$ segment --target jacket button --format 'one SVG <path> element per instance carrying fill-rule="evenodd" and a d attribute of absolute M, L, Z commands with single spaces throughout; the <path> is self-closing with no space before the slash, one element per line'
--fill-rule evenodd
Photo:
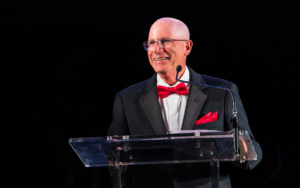
<path fill-rule="evenodd" d="M 193 99 L 196 101 L 194 102 L 200 102 L 200 99 L 198 98 Z"/>

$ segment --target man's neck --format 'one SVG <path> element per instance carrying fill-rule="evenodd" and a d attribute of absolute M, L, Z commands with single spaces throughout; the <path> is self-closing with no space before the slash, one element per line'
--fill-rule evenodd
<path fill-rule="evenodd" d="M 176 75 L 177 71 L 175 70 L 168 74 L 160 74 L 158 73 L 160 77 L 164 80 L 164 82 L 171 86 L 175 85 L 177 83 L 176 79 Z M 184 73 L 186 68 L 186 66 L 185 66 L 181 68 L 183 69 L 179 72 L 178 76 L 178 79 L 180 79 Z"/>

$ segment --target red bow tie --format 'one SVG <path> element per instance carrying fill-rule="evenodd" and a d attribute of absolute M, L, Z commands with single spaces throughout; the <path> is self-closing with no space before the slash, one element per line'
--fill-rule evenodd
<path fill-rule="evenodd" d="M 185 84 L 183 83 L 178 84 L 177 86 L 173 87 L 167 87 L 158 85 L 157 88 L 157 90 L 159 98 L 164 98 L 168 96 L 169 94 L 176 93 L 180 95 L 187 95 L 187 88 Z"/>

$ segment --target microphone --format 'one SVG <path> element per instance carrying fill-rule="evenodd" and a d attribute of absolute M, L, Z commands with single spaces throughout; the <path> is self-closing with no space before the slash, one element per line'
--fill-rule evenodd
<path fill-rule="evenodd" d="M 221 87 L 204 84 L 192 82 L 181 80 L 178 79 L 178 75 L 181 70 L 182 70 L 182 66 L 180 65 L 178 65 L 176 69 L 177 73 L 176 74 L 176 81 L 187 83 L 191 84 L 204 86 L 214 88 L 228 91 L 230 93 L 233 100 L 233 108 L 232 112 L 233 114 L 233 118 L 231 118 L 231 122 L 233 123 L 234 141 L 234 148 L 236 160 L 240 160 L 239 152 L 240 154 L 239 145 L 239 128 L 237 115 L 237 111 L 235 98 L 233 92 L 228 88 Z"/>
<path fill-rule="evenodd" d="M 180 65 L 178 65 L 176 69 L 177 73 L 178 76 L 178 73 L 182 70 L 182 66 Z"/>

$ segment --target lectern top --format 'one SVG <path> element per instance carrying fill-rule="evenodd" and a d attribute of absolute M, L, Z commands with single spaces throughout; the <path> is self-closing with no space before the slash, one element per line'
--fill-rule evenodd
<path fill-rule="evenodd" d="M 69 143 L 75 142 L 79 142 L 100 141 L 106 141 L 110 142 L 117 141 L 148 140 L 160 140 L 173 138 L 173 139 L 177 138 L 178 139 L 188 139 L 199 138 L 199 136 L 202 138 L 220 138 L 225 137 L 223 138 L 233 137 L 232 132 L 233 131 L 226 131 L 206 130 L 184 130 L 182 131 L 178 131 L 170 132 L 166 134 L 156 135 L 120 135 L 101 137 L 91 137 L 73 138 L 69 139 Z"/>

